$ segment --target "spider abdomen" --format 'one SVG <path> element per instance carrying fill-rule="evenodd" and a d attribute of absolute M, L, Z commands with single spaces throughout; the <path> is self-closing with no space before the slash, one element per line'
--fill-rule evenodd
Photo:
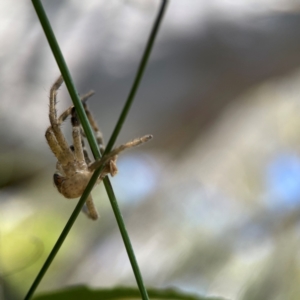
<path fill-rule="evenodd" d="M 59 192 L 65 197 L 71 199 L 80 197 L 84 191 L 90 179 L 92 173 L 84 171 L 74 173 L 75 174 L 71 176 L 65 177 L 60 175 L 56 173 L 54 175 L 54 183 L 56 186 Z"/>

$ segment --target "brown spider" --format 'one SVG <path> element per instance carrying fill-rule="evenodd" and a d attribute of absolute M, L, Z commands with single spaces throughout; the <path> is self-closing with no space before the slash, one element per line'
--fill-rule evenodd
<path fill-rule="evenodd" d="M 116 162 L 118 154 L 126 149 L 139 145 L 150 140 L 153 135 L 148 135 L 133 140 L 116 148 L 99 160 L 92 163 L 85 148 L 83 138 L 85 135 L 76 114 L 75 106 L 71 106 L 57 118 L 56 105 L 56 98 L 57 92 L 63 81 L 62 75 L 55 82 L 51 88 L 50 93 L 50 100 L 49 113 L 50 125 L 46 131 L 45 137 L 51 149 L 58 161 L 56 165 L 57 170 L 53 177 L 55 186 L 62 195 L 69 199 L 80 197 L 85 189 L 94 171 L 99 167 L 105 165 L 96 183 L 100 183 L 106 175 L 111 174 L 112 177 L 118 172 Z M 97 125 L 87 107 L 86 100 L 95 93 L 92 91 L 81 97 L 81 99 L 88 119 L 95 133 L 100 150 L 103 154 L 103 144 L 102 135 Z M 73 140 L 73 145 L 69 146 L 60 128 L 61 123 L 70 115 L 72 115 L 71 121 L 73 128 L 72 132 Z M 93 202 L 92 196 L 90 194 L 86 201 L 86 205 L 83 210 L 89 218 L 95 220 L 99 217 Z"/>

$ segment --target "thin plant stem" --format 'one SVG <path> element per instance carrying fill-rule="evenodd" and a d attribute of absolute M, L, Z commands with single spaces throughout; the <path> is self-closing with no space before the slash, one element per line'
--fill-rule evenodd
<path fill-rule="evenodd" d="M 86 116 L 84 109 L 77 93 L 69 71 L 59 47 L 49 21 L 40 0 L 32 0 L 32 2 L 43 28 L 51 49 L 54 55 L 71 97 L 91 148 L 95 159 L 100 159 L 101 155 L 97 145 L 96 140 L 91 127 Z M 37 276 L 24 299 L 29 300 L 32 296 L 55 257 L 72 227 L 80 212 L 87 198 L 91 192 L 104 166 L 97 169 L 94 173 L 79 201 L 47 259 Z M 139 68 L 132 88 L 123 110 L 112 135 L 104 153 L 108 153 L 112 148 L 126 118 L 142 76 L 149 56 L 161 21 L 168 1 L 166 0 L 162 2 L 158 15 L 151 33 L 143 56 Z M 142 278 L 134 253 L 121 213 L 109 179 L 105 177 L 104 182 L 123 240 L 133 269 L 133 271 L 143 300 L 148 300 L 147 292 L 144 286 Z"/>
<path fill-rule="evenodd" d="M 110 152 L 124 123 L 129 111 L 145 69 L 149 57 L 160 25 L 165 11 L 167 6 L 168 0 L 163 0 L 160 7 L 157 17 L 154 24 L 145 49 L 131 89 L 123 109 L 111 137 L 105 150 L 103 155 L 104 155 Z M 103 181 L 108 195 L 111 203 L 112 208 L 120 230 L 130 262 L 132 266 L 139 289 L 143 300 L 147 300 L 148 296 L 147 292 L 144 286 L 143 280 L 134 253 L 125 225 L 113 190 L 110 181 L 107 176 Z"/>
<path fill-rule="evenodd" d="M 123 109 L 109 141 L 104 152 L 104 155 L 110 152 L 118 136 L 129 111 L 140 83 L 142 77 L 149 57 L 159 28 L 164 14 L 167 6 L 168 0 L 162 0 L 160 8 L 152 29 L 141 60 L 132 86 Z"/>
<path fill-rule="evenodd" d="M 44 31 L 52 51 L 56 60 L 69 92 L 77 113 L 82 125 L 91 148 L 94 156 L 100 160 L 101 156 L 97 143 L 81 102 L 76 91 L 76 90 L 69 71 L 59 47 L 49 21 L 40 0 L 32 0 L 32 2 Z M 101 167 L 95 171 L 92 177 L 74 210 L 57 241 L 29 290 L 24 299 L 29 300 L 32 296 L 55 257 L 77 218 L 84 204 L 99 176 L 102 170 Z"/>
<path fill-rule="evenodd" d="M 36 11 L 38 17 L 47 39 L 50 47 L 52 51 L 61 73 L 63 77 L 67 88 L 73 103 L 76 109 L 77 114 L 80 120 L 93 154 L 96 159 L 99 159 L 101 156 L 93 131 L 90 125 L 81 101 L 80 100 L 68 68 L 61 51 L 49 21 L 40 0 L 32 0 L 33 5 Z"/>

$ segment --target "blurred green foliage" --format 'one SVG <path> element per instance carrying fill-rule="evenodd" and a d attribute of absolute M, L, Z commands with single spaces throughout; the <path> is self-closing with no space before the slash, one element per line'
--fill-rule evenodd
<path fill-rule="evenodd" d="M 136 288 L 126 288 L 122 287 L 111 289 L 107 289 L 93 290 L 88 288 L 84 286 L 79 286 L 55 292 L 49 293 L 34 297 L 34 300 L 80 300 L 87 299 L 91 300 L 124 299 L 140 299 L 140 291 Z M 223 300 L 220 298 L 208 298 L 204 297 L 181 292 L 177 290 L 173 289 L 159 290 L 161 289 L 147 289 L 149 297 L 154 300 L 155 299 L 192 300 Z"/>

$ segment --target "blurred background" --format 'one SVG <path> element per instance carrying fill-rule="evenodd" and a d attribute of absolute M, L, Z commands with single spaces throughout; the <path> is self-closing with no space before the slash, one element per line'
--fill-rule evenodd
<path fill-rule="evenodd" d="M 146 134 L 153 134 L 155 139 L 145 145 L 122 154 L 118 161 L 119 173 L 112 181 L 146 285 L 157 287 L 175 287 L 185 291 L 235 300 L 300 299 L 300 266 L 299 261 L 300 227 L 300 2 L 292 0 L 245 1 L 231 0 L 171 0 L 143 80 L 128 118 L 118 139 L 118 144 Z M 7 1 L 0 2 L 0 97 L 0 299 L 13 299 L 24 296 L 60 234 L 78 200 L 65 200 L 57 191 L 52 182 L 56 161 L 45 140 L 44 133 L 49 124 L 48 113 L 49 90 L 59 71 L 30 1 Z M 107 141 L 113 129 L 128 93 L 159 6 L 159 0 L 64 1 L 52 0 L 43 3 L 79 93 L 95 90 L 96 95 L 89 100 L 89 106 Z M 101 184 L 92 191 L 101 219 L 94 223 L 81 214 L 37 291 L 47 291 L 76 284 L 86 284 L 93 287 L 136 286 L 135 280 L 104 188 Z M 59 113 L 72 104 L 64 85 L 60 90 L 58 108 Z M 71 144 L 71 127 L 69 119 L 62 127 Z"/>

